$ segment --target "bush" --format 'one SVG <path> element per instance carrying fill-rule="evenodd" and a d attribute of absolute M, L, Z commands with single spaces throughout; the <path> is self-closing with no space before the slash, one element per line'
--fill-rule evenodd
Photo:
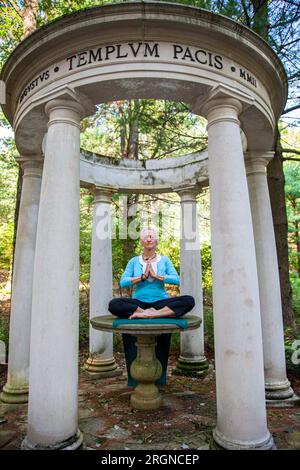
<path fill-rule="evenodd" d="M 292 296 L 292 303 L 297 325 L 299 325 L 300 327 L 300 279 L 299 277 L 291 276 Z"/>
<path fill-rule="evenodd" d="M 89 339 L 89 305 L 88 298 L 85 293 L 80 293 L 80 304 L 79 325 L 79 346 L 81 347 L 85 346 Z"/>
<path fill-rule="evenodd" d="M 9 317 L 7 316 L 1 316 L 0 319 L 0 341 L 3 341 L 6 345 L 8 348 L 9 334 Z"/>
<path fill-rule="evenodd" d="M 204 307 L 204 346 L 205 350 L 209 350 L 213 352 L 214 350 L 214 336 L 213 315 L 212 308 Z M 174 333 L 172 334 L 170 351 L 179 354 L 180 350 L 180 333 Z"/>

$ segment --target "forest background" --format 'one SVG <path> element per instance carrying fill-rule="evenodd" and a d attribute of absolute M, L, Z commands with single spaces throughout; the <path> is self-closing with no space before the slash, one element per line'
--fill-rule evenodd
<path fill-rule="evenodd" d="M 226 16 L 247 26 L 267 41 L 283 62 L 288 76 L 289 92 L 287 104 L 279 122 L 274 145 L 275 155 L 268 167 L 268 180 L 273 216 L 280 276 L 288 367 L 294 368 L 290 361 L 292 343 L 300 337 L 300 109 L 299 82 L 300 76 L 299 29 L 300 7 L 298 0 L 177 0 L 177 3 L 204 8 Z M 100 104 L 95 115 L 81 121 L 81 150 L 119 160 L 125 158 L 136 160 L 169 158 L 204 150 L 208 146 L 205 120 L 192 114 L 184 103 L 159 100 L 131 100 Z M 180 212 L 180 199 L 176 193 L 156 195 L 127 195 L 117 194 L 113 196 L 114 222 L 117 237 L 112 240 L 114 295 L 130 295 L 130 292 L 120 292 L 119 279 L 128 260 L 141 251 L 138 239 L 120 239 L 119 231 L 126 218 L 125 225 L 135 224 L 136 228 L 154 222 L 160 226 L 160 239 L 158 250 L 171 258 L 176 268 L 180 273 L 180 243 L 179 234 Z M 9 315 L 14 248 L 22 183 L 22 172 L 15 161 L 16 150 L 13 131 L 0 110 L 0 339 L 8 343 L 9 327 Z M 121 1 L 67 0 L 0 0 L 0 71 L 11 52 L 22 40 L 36 29 L 61 16 L 82 9 Z M 93 195 L 82 188 L 80 202 L 81 211 L 80 230 L 80 339 L 82 347 L 87 346 L 88 328 L 89 283 L 93 202 Z M 209 189 L 205 189 L 197 196 L 200 231 L 205 311 L 205 335 L 207 348 L 213 351 L 213 334 L 212 291 L 209 206 Z M 176 294 L 176 289 L 169 293 Z"/>

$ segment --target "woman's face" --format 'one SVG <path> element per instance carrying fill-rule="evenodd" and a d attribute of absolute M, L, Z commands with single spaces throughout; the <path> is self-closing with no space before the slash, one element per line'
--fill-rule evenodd
<path fill-rule="evenodd" d="M 155 232 L 150 230 L 143 233 L 143 234 L 141 238 L 141 243 L 144 248 L 151 249 L 155 248 L 157 244 L 157 241 Z"/>

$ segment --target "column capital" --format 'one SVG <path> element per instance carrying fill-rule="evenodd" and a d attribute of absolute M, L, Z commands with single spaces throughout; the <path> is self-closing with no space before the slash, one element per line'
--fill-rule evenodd
<path fill-rule="evenodd" d="M 219 84 L 208 92 L 206 96 L 201 96 L 196 100 L 195 104 L 192 108 L 194 112 L 199 113 L 203 116 L 210 120 L 209 115 L 212 110 L 216 108 L 224 108 L 228 107 L 233 109 L 237 115 L 244 109 L 248 107 L 253 105 L 254 99 L 247 94 L 230 86 L 222 84 Z"/>
<path fill-rule="evenodd" d="M 18 155 L 20 156 L 15 156 L 15 160 L 18 162 L 21 167 L 23 171 L 23 178 L 28 176 L 33 177 L 41 177 L 43 168 L 44 159 L 40 157 Z"/>
<path fill-rule="evenodd" d="M 117 193 L 118 192 L 118 188 L 114 187 L 102 186 L 95 186 L 93 190 L 94 200 L 94 204 L 97 203 L 111 203 L 113 194 Z"/>
<path fill-rule="evenodd" d="M 203 188 L 197 185 L 193 185 L 191 186 L 173 186 L 173 191 L 178 193 L 177 194 L 181 197 L 181 203 L 186 202 L 196 202 L 196 198 L 199 193 L 200 195 L 200 193 L 202 189 Z"/>
<path fill-rule="evenodd" d="M 242 104 L 239 100 L 235 98 L 225 97 L 210 98 L 203 106 L 203 111 L 208 121 L 207 129 L 211 125 L 220 122 L 233 122 L 240 125 L 239 121 L 238 116 L 243 109 Z"/>
<path fill-rule="evenodd" d="M 74 99 L 55 98 L 46 103 L 45 107 L 45 111 L 49 118 L 48 124 L 48 128 L 55 123 L 64 123 L 72 125 L 78 127 L 80 130 L 80 119 L 84 116 L 85 112 L 84 108 L 79 102 Z"/>
<path fill-rule="evenodd" d="M 266 168 L 267 166 L 274 156 L 274 151 L 253 151 L 245 153 L 245 162 L 246 172 L 247 176 L 254 174 L 266 174 Z"/>

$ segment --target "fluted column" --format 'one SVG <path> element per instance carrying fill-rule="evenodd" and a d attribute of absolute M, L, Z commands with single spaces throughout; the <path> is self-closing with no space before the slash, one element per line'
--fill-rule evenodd
<path fill-rule="evenodd" d="M 23 180 L 20 204 L 15 251 L 10 322 L 9 345 L 8 372 L 7 381 L 0 396 L 2 402 L 11 403 L 26 403 L 28 399 L 29 361 L 32 296 L 33 275 L 37 227 L 43 160 L 40 158 L 19 157 L 17 160 L 22 167 L 23 173 Z"/>
<path fill-rule="evenodd" d="M 82 436 L 78 429 L 77 392 L 78 384 L 78 338 L 79 316 L 79 192 L 80 188 L 79 169 L 80 147 L 80 119 L 83 113 L 82 107 L 76 100 L 56 99 L 47 103 L 45 110 L 49 117 L 47 138 L 45 148 L 45 157 L 37 234 L 33 289 L 30 358 L 30 365 L 28 431 L 22 447 L 26 449 L 74 449 L 81 445 Z"/>
<path fill-rule="evenodd" d="M 176 189 L 181 199 L 181 226 L 180 249 L 180 295 L 192 295 L 195 300 L 195 306 L 190 313 L 194 315 L 199 316 L 202 320 L 201 326 L 197 330 L 180 333 L 180 355 L 174 371 L 175 374 L 186 375 L 200 377 L 207 373 L 208 363 L 204 352 L 203 303 L 202 280 L 201 254 L 200 250 L 199 229 L 196 195 L 200 191 L 193 186 L 188 188 Z"/>
<path fill-rule="evenodd" d="M 259 286 L 263 343 L 266 397 L 272 404 L 285 402 L 291 398 L 294 394 L 286 375 L 286 368 L 284 344 L 283 323 L 278 265 L 275 239 L 270 201 L 267 180 L 266 167 L 273 156 L 273 152 L 248 152 L 245 159 L 252 216 L 255 243 Z"/>
<path fill-rule="evenodd" d="M 242 109 L 242 105 L 237 99 L 222 97 L 208 100 L 204 108 L 208 121 L 208 144 L 211 217 L 213 291 L 217 408 L 217 426 L 213 433 L 215 442 L 220 446 L 227 449 L 271 449 L 274 441 L 267 428 L 265 402 L 262 339 L 258 283 L 254 240 L 249 198 L 238 116 Z"/>
<path fill-rule="evenodd" d="M 111 225 L 111 208 L 112 196 L 116 190 L 105 188 L 96 187 L 94 193 L 94 201 L 93 224 L 91 255 L 90 288 L 90 318 L 108 314 L 108 303 L 113 298 L 112 258 Z M 94 329 L 90 324 L 89 335 L 89 357 L 85 364 L 86 371 L 94 378 L 103 378 L 119 375 L 123 372 L 118 368 L 113 355 L 113 334 Z"/>

